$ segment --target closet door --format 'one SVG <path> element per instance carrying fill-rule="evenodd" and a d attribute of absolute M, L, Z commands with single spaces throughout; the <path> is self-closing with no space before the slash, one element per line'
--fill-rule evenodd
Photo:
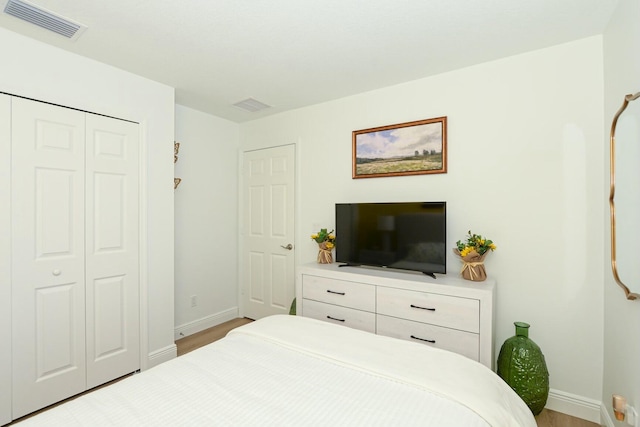
<path fill-rule="evenodd" d="M 85 113 L 12 97 L 12 187 L 11 204 L 12 234 L 12 347 L 13 419 L 85 390 L 85 349 L 84 224 L 85 220 L 84 203 L 84 135 Z"/>
<path fill-rule="evenodd" d="M 140 369 L 139 333 L 139 182 L 139 137 L 137 124 L 87 113 L 86 132 L 86 271 L 87 312 L 87 389 Z"/>

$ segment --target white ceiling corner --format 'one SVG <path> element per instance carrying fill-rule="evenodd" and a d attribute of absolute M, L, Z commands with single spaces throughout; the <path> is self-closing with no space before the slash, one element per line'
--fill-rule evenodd
<path fill-rule="evenodd" d="M 322 2 L 299 0 L 194 0 L 188 3 L 172 0 L 86 0 L 29 0 L 30 2 L 89 27 L 81 37 L 72 41 L 3 13 L 0 14 L 0 26 L 61 48 L 123 69 L 176 88 L 176 103 L 237 122 L 241 122 L 296 108 L 425 77 L 439 73 L 602 33 L 619 0 L 326 0 Z M 251 113 L 234 107 L 233 103 L 252 97 L 274 107 Z M 0 0 L 2 11 L 8 0 Z"/>

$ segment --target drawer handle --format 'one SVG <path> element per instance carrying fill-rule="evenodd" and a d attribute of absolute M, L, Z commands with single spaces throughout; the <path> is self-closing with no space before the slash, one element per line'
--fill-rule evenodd
<path fill-rule="evenodd" d="M 331 316 L 327 315 L 327 317 L 328 319 L 342 322 L 345 322 L 345 319 L 341 319 L 335 318 Z"/>
<path fill-rule="evenodd" d="M 433 308 L 422 307 L 411 304 L 410 306 L 411 308 L 415 308 L 424 310 L 433 311 L 437 311 L 435 310 L 437 309 Z"/>
<path fill-rule="evenodd" d="M 431 340 L 417 337 L 413 335 L 411 335 L 410 338 L 417 340 L 423 341 L 435 344 L 436 342 L 435 340 Z"/>
<path fill-rule="evenodd" d="M 342 295 L 344 296 L 346 294 L 343 292 L 338 292 L 330 290 L 328 290 L 325 292 L 333 294 Z"/>

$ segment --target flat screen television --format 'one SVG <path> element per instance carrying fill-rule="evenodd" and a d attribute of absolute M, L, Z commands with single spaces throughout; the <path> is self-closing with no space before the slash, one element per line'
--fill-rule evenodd
<path fill-rule="evenodd" d="M 432 276 L 436 273 L 446 273 L 446 202 L 397 202 L 395 203 L 344 203 L 336 204 L 336 261 L 348 265 L 356 266 L 360 265 L 382 267 L 423 272 Z"/>

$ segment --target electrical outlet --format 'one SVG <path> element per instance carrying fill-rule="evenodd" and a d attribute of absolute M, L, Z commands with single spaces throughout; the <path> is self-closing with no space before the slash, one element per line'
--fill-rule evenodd
<path fill-rule="evenodd" d="M 197 305 L 197 297 L 196 295 L 192 295 L 191 298 L 191 307 L 196 307 Z"/>

